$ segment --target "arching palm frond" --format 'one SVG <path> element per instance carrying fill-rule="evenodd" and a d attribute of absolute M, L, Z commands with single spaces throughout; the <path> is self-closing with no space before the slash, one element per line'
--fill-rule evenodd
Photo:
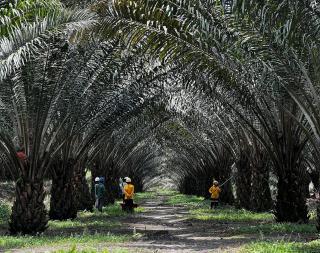
<path fill-rule="evenodd" d="M 30 58 L 30 57 L 44 52 L 49 48 L 50 40 L 49 40 L 54 33 L 66 33 L 70 38 L 71 34 L 74 38 L 74 33 L 79 32 L 92 26 L 95 22 L 95 15 L 87 10 L 81 11 L 64 9 L 58 4 L 47 4 L 41 5 L 33 4 L 35 5 L 34 9 L 29 10 L 29 8 L 14 12 L 14 13 L 19 13 L 19 25 L 5 24 L 3 29 L 5 30 L 0 38 L 0 81 L 2 81 L 15 70 L 17 70 L 27 62 Z M 2 20 L 15 22 L 15 16 L 4 16 Z M 32 10 L 32 14 L 28 12 Z M 47 10 L 44 13 L 43 9 Z"/>

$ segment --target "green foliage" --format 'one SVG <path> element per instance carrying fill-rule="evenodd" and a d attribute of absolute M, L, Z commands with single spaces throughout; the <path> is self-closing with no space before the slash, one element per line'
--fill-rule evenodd
<path fill-rule="evenodd" d="M 269 221 L 273 220 L 273 215 L 270 213 L 257 213 L 242 209 L 236 209 L 232 207 L 228 208 L 220 208 L 212 210 L 209 209 L 209 204 L 207 208 L 194 209 L 190 210 L 191 217 L 194 219 L 202 220 L 225 221 L 245 222 L 250 221 Z"/>
<path fill-rule="evenodd" d="M 0 201 L 0 224 L 4 224 L 8 222 L 11 212 L 11 208 L 9 204 Z"/>
<path fill-rule="evenodd" d="M 320 244 L 320 240 L 316 240 L 309 243 L 289 242 L 282 241 L 276 242 L 258 242 L 254 243 L 244 246 L 240 252 L 241 253 L 312 253 L 319 252 Z"/>
<path fill-rule="evenodd" d="M 2 36 L 8 36 L 14 26 L 15 28 L 20 27 L 22 23 L 31 22 L 41 19 L 45 18 L 49 13 L 57 12 L 57 11 L 61 10 L 62 6 L 60 1 L 54 0 L 23 0 L 19 1 L 15 1 L 9 4 L 3 8 L 0 8 L 0 15 L 1 19 L 0 34 Z"/>
<path fill-rule="evenodd" d="M 5 8 L 0 9 L 0 60 L 0 82 L 8 76 L 25 65 L 26 62 L 30 60 L 32 56 L 40 53 L 44 53 L 47 48 L 48 50 L 49 40 L 54 33 L 56 35 L 67 27 L 73 29 L 74 32 L 82 30 L 83 31 L 94 24 L 94 15 L 87 10 L 79 11 L 73 11 L 63 8 L 60 2 L 55 0 L 45 1 L 26 0 L 22 1 L 18 1 L 14 5 L 10 4 Z M 72 39 L 76 38 L 74 33 Z"/>

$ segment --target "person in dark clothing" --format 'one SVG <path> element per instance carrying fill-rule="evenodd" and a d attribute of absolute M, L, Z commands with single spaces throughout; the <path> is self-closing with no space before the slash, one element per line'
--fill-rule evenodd
<path fill-rule="evenodd" d="M 95 207 L 101 212 L 102 212 L 103 202 L 104 197 L 106 192 L 105 187 L 102 180 L 98 177 L 96 177 L 95 180 L 95 199 L 96 197 Z"/>

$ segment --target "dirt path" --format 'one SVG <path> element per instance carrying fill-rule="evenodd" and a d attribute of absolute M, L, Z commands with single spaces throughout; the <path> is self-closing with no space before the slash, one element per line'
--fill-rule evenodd
<path fill-rule="evenodd" d="M 148 200 L 142 205 L 146 208 L 146 212 L 136 217 L 132 221 L 125 223 L 129 228 L 145 234 L 140 240 L 131 244 L 130 247 L 140 248 L 149 250 L 149 252 L 226 252 L 233 253 L 238 251 L 240 245 L 254 239 L 249 237 L 245 238 L 233 237 L 228 236 L 225 232 L 225 224 L 218 223 L 189 220 L 188 215 L 188 207 L 167 205 L 164 203 L 168 196 L 161 196 L 155 201 Z"/>
<path fill-rule="evenodd" d="M 176 252 L 224 252 L 233 253 L 238 252 L 240 246 L 251 241 L 258 238 L 250 236 L 233 237 L 228 234 L 228 226 L 230 224 L 208 221 L 208 222 L 192 220 L 188 219 L 188 208 L 181 206 L 174 206 L 165 204 L 168 197 L 167 195 L 158 196 L 156 200 L 145 200 L 142 205 L 146 210 L 145 212 L 136 214 L 118 219 L 122 224 L 120 228 L 110 228 L 110 233 L 121 234 L 125 233 L 128 234 L 136 232 L 143 236 L 134 242 L 119 244 L 106 244 L 102 243 L 95 245 L 94 249 L 101 250 L 109 249 L 111 253 L 115 249 L 127 249 L 131 252 L 155 252 L 159 253 Z M 10 250 L 10 252 L 17 253 L 31 253 L 49 252 L 60 249 L 69 249 L 71 245 L 66 245 L 59 247 L 39 247 L 31 249 L 22 249 Z M 79 249 L 87 247 L 84 245 L 79 245 Z"/>

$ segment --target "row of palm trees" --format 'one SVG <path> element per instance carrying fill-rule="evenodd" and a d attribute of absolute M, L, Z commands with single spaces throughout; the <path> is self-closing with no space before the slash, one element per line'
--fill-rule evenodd
<path fill-rule="evenodd" d="M 269 184 L 271 175 L 277 179 L 277 193 L 274 210 L 277 221 L 308 222 L 307 200 L 308 194 L 309 174 L 318 175 L 319 141 L 319 86 L 320 4 L 310 0 L 256 1 L 236 0 L 230 13 L 226 13 L 220 0 L 143 0 L 85 1 L 80 5 L 71 1 L 57 1 L 21 0 L 1 7 L 0 40 L 0 153 L 5 156 L 1 164 L 16 180 L 16 196 L 10 224 L 11 233 L 36 233 L 46 229 L 47 217 L 44 205 L 43 179 L 48 175 L 52 178 L 51 209 L 49 214 L 52 219 L 75 218 L 78 209 L 90 209 L 92 205 L 84 177 L 87 168 L 91 168 L 93 176 L 104 174 L 113 184 L 123 173 L 131 173 L 142 188 L 146 179 L 156 174 L 166 156 L 166 166 L 170 166 L 170 172 L 182 192 L 205 195 L 213 176 L 223 182 L 232 177 L 224 186 L 223 202 L 258 211 L 271 210 L 272 202 Z M 15 147 L 23 147 L 29 160 L 25 163 L 18 160 Z M 232 184 L 236 184 L 236 197 L 232 190 Z M 84 192 L 79 195 L 69 192 Z"/>

